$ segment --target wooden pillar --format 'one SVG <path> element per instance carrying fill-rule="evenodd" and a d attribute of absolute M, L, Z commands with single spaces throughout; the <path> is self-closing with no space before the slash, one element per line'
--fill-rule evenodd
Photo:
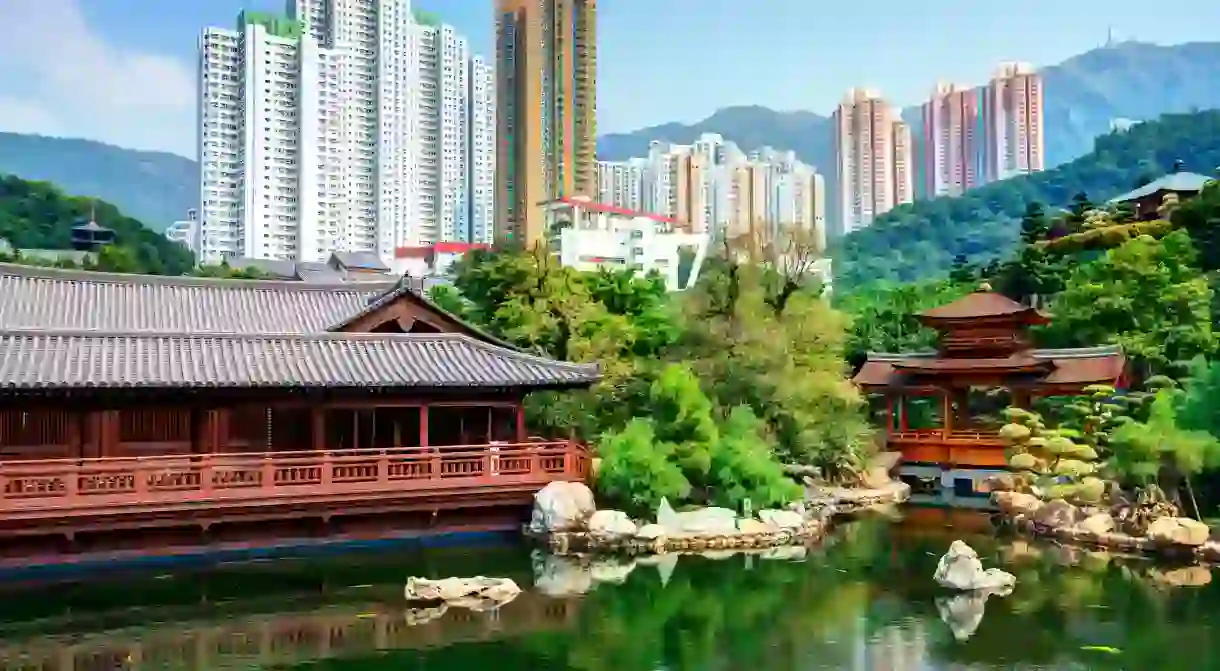
<path fill-rule="evenodd" d="M 519 402 L 515 407 L 515 426 L 516 442 L 523 443 L 527 441 L 524 402 Z"/>
<path fill-rule="evenodd" d="M 68 411 L 68 431 L 69 453 L 70 458 L 76 459 L 80 459 L 85 456 L 83 452 L 84 426 L 87 419 L 87 414 L 82 412 Z"/>
<path fill-rule="evenodd" d="M 429 447 L 428 439 L 429 429 L 429 407 L 426 405 L 420 405 L 419 432 L 419 445 L 422 447 Z"/>
<path fill-rule="evenodd" d="M 953 430 L 953 390 L 947 387 L 942 389 L 942 428 L 946 439 Z"/>
<path fill-rule="evenodd" d="M 885 413 L 886 423 L 886 435 L 889 436 L 894 433 L 895 417 L 895 400 L 893 395 L 889 393 L 885 394 L 886 404 L 886 409 Z"/>
<path fill-rule="evenodd" d="M 105 410 L 100 413 L 98 450 L 100 457 L 110 457 L 117 456 L 121 435 L 119 410 Z"/>
<path fill-rule="evenodd" d="M 325 408 L 320 405 L 310 406 L 311 436 L 311 449 L 315 451 L 322 451 L 326 450 L 325 417 Z"/>
<path fill-rule="evenodd" d="M 909 396 L 904 393 L 899 396 L 899 402 L 900 424 L 899 428 L 901 432 L 905 432 L 909 431 Z"/>

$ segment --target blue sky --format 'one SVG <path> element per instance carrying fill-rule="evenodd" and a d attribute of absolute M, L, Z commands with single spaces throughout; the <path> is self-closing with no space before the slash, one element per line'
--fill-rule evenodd
<path fill-rule="evenodd" d="M 746 104 L 828 113 L 850 86 L 875 86 L 897 105 L 918 103 L 938 80 L 980 83 L 1001 60 L 1023 60 L 1039 65 L 1052 64 L 1103 43 L 1111 26 L 1120 36 L 1165 44 L 1220 39 L 1220 4 L 1212 0 L 1176 0 L 1172 17 L 1149 0 L 949 0 L 846 2 L 797 0 L 602 0 L 599 9 L 599 125 L 604 132 L 624 131 L 669 121 L 695 122 L 723 106 Z M 132 147 L 193 154 L 196 38 L 204 25 L 232 26 L 240 9 L 283 10 L 284 0 L 0 0 L 0 130 L 86 137 Z M 416 8 L 435 12 L 467 34 L 477 50 L 488 54 L 492 46 L 493 0 L 416 0 Z"/>

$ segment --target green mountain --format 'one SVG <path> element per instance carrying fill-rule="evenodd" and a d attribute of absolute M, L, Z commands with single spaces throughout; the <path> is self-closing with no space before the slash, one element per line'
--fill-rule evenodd
<path fill-rule="evenodd" d="M 185 274 L 193 269 L 194 257 L 186 248 L 143 226 L 140 221 L 127 216 L 112 204 L 94 198 L 67 195 L 56 186 L 46 182 L 25 180 L 16 176 L 0 174 L 0 238 L 18 250 L 71 250 L 72 227 L 90 220 L 114 232 L 114 244 L 102 250 L 95 261 L 87 262 L 87 266 L 99 270 L 176 275 Z M 6 249 L 0 261 L 17 261 Z M 65 261 L 55 264 L 73 268 L 75 262 Z"/>
<path fill-rule="evenodd" d="M 1157 120 L 1138 124 L 1125 131 L 1115 131 L 1096 138 L 1093 151 L 1061 166 L 1032 175 L 1003 180 L 970 191 L 959 197 L 943 197 L 901 206 L 876 219 L 870 227 L 847 235 L 835 248 L 837 286 L 856 286 L 878 280 L 909 281 L 941 274 L 950 269 L 956 256 L 963 255 L 971 262 L 985 262 L 1007 255 L 1018 235 L 1020 218 L 1029 203 L 1037 202 L 1054 209 L 1068 206 L 1076 195 L 1084 192 L 1093 203 L 1100 203 L 1172 170 L 1179 159 L 1187 170 L 1210 176 L 1220 164 L 1220 109 L 1186 114 L 1165 115 Z"/>
<path fill-rule="evenodd" d="M 1214 72 L 1220 70 L 1220 43 L 1196 43 L 1168 46 L 1128 42 L 1092 50 L 1041 70 L 1045 87 L 1045 116 L 1048 165 L 1053 166 L 1073 159 L 1091 150 L 1093 138 L 1110 130 L 1112 123 L 1124 120 L 1142 121 L 1155 118 L 1159 115 L 1220 107 L 1220 87 L 1213 86 Z M 599 138 L 598 153 L 603 160 L 617 160 L 646 155 L 649 143 L 655 139 L 689 144 L 701 133 L 714 131 L 738 143 L 746 152 L 764 145 L 793 150 L 805 161 L 830 174 L 833 163 L 832 125 L 828 117 L 808 112 L 779 112 L 763 107 L 733 107 L 720 110 L 703 121 L 690 125 L 671 123 L 622 134 L 609 134 Z M 904 109 L 903 116 L 909 123 L 919 120 L 919 107 Z M 934 81 L 934 73 L 929 73 L 929 92 Z"/>
<path fill-rule="evenodd" d="M 97 198 L 113 203 L 129 216 L 142 222 L 156 232 L 161 232 L 173 222 L 184 218 L 188 209 L 198 207 L 198 167 L 194 161 L 174 154 L 131 150 L 86 140 L 56 138 L 0 132 L 0 174 L 12 174 L 27 180 L 51 182 L 68 193 Z"/>

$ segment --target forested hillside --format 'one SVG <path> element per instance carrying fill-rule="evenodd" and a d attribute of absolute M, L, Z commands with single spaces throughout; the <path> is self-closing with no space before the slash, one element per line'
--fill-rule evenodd
<path fill-rule="evenodd" d="M 1211 175 L 1220 164 L 1220 110 L 1166 116 L 1097 138 L 1092 152 L 1066 164 L 1037 174 L 1000 181 L 971 191 L 959 197 L 944 197 L 901 206 L 878 218 L 869 228 L 847 235 L 835 249 L 838 286 L 851 287 L 878 280 L 910 281 L 945 275 L 959 255 L 976 264 L 1007 256 L 1018 238 L 1020 218 L 1030 203 L 1041 203 L 1051 210 L 1067 207 L 1078 194 L 1085 194 L 1094 202 L 1103 202 L 1172 169 L 1176 160 L 1183 160 L 1187 170 Z"/>
<path fill-rule="evenodd" d="M 115 231 L 116 245 L 105 252 L 104 270 L 176 275 L 185 274 L 193 268 L 193 257 L 189 251 L 147 228 L 139 221 L 127 216 L 112 204 L 87 198 L 66 195 L 55 186 L 48 183 L 27 181 L 11 175 L 2 175 L 0 179 L 0 236 L 17 249 L 71 249 L 71 227 L 88 219 L 92 213 L 97 224 Z"/>

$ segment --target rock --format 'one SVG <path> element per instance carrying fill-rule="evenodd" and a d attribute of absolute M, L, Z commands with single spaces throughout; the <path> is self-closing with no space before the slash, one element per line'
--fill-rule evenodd
<path fill-rule="evenodd" d="M 1033 514 L 1033 518 L 1036 523 L 1047 527 L 1054 528 L 1070 527 L 1076 524 L 1080 518 L 1080 512 L 1075 506 L 1061 499 L 1055 499 L 1039 507 Z"/>
<path fill-rule="evenodd" d="M 432 602 L 441 601 L 453 606 L 458 606 L 476 610 L 505 604 L 513 600 L 522 592 L 513 580 L 506 578 L 490 578 L 478 576 L 471 578 L 459 578 L 455 577 L 436 580 L 412 577 L 408 579 L 404 592 L 405 599 L 409 602 Z"/>
<path fill-rule="evenodd" d="M 881 489 L 893 482 L 891 475 L 893 471 L 902 460 L 902 452 L 890 451 L 880 453 L 874 456 L 863 471 L 860 478 L 860 483 L 863 487 L 871 489 Z"/>
<path fill-rule="evenodd" d="M 737 525 L 738 531 L 743 534 L 764 534 L 779 531 L 779 528 L 754 519 L 745 518 L 738 520 Z"/>
<path fill-rule="evenodd" d="M 590 533 L 619 537 L 632 536 L 636 534 L 638 530 L 637 526 L 625 513 L 615 510 L 597 510 L 588 518 L 587 527 Z"/>
<path fill-rule="evenodd" d="M 1031 494 L 1014 491 L 992 491 L 991 498 L 1004 515 L 1010 517 L 1018 515 L 1031 515 L 1043 506 L 1043 501 Z"/>
<path fill-rule="evenodd" d="M 765 524 L 782 529 L 788 530 L 799 529 L 804 523 L 804 519 L 802 515 L 793 511 L 773 509 L 765 509 L 758 512 L 759 519 Z"/>
<path fill-rule="evenodd" d="M 952 544 L 946 554 L 940 559 L 933 579 L 943 587 L 961 591 L 969 591 L 985 589 L 997 593 L 1009 593 L 1015 584 L 1015 576 L 998 569 L 983 570 L 981 562 L 976 552 L 969 545 L 957 539 Z"/>
<path fill-rule="evenodd" d="M 536 494 L 529 530 L 534 533 L 542 534 L 560 531 L 573 531 L 583 529 L 588 519 L 596 510 L 593 494 L 584 483 L 556 481 L 548 484 Z"/>
<path fill-rule="evenodd" d="M 1078 527 L 1082 530 L 1095 535 L 1099 538 L 1115 529 L 1115 520 L 1107 513 L 1099 513 L 1090 516 L 1078 523 Z"/>
<path fill-rule="evenodd" d="M 1006 473 L 986 477 L 979 487 L 979 492 L 1014 492 L 1017 488 L 1016 478 L 1012 474 Z"/>
<path fill-rule="evenodd" d="M 642 540 L 655 540 L 667 536 L 666 530 L 661 524 L 645 524 L 636 530 L 635 537 Z"/>
<path fill-rule="evenodd" d="M 732 534 L 737 532 L 736 519 L 736 513 L 732 510 L 724 508 L 710 507 L 679 513 L 674 511 L 663 498 L 661 506 L 658 510 L 657 524 L 663 527 L 668 535 L 687 534 Z"/>
<path fill-rule="evenodd" d="M 1210 531 L 1207 525 L 1194 519 L 1177 517 L 1161 517 L 1152 522 L 1147 529 L 1146 536 L 1159 545 L 1175 545 L 1195 547 L 1201 546 L 1208 541 Z"/>

